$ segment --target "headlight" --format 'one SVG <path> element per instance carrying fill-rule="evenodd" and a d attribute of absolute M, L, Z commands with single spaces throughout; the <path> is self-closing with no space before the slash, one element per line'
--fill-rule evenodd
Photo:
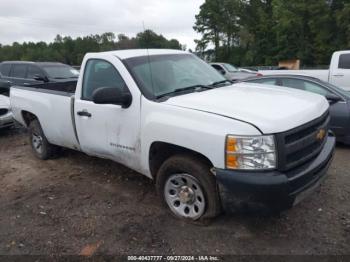
<path fill-rule="evenodd" d="M 255 136 L 249 137 L 228 135 L 226 139 L 226 169 L 249 170 L 263 170 L 272 169 L 276 168 L 276 153 L 274 136 Z"/>

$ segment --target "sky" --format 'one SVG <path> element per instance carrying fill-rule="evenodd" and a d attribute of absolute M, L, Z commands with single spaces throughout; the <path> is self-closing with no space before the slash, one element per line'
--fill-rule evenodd
<path fill-rule="evenodd" d="M 139 32 L 143 31 L 143 22 L 146 29 L 150 29 L 165 36 L 167 39 L 174 38 L 179 40 L 181 44 L 185 44 L 188 48 L 195 49 L 194 39 L 198 39 L 201 37 L 192 28 L 195 22 L 195 16 L 199 11 L 199 7 L 205 0 L 0 0 L 0 44 L 10 44 L 16 41 L 21 43 L 25 41 L 42 41 L 51 42 L 57 34 L 74 37 L 107 32 L 113 32 L 116 34 L 123 33 L 130 37 L 134 36 Z"/>

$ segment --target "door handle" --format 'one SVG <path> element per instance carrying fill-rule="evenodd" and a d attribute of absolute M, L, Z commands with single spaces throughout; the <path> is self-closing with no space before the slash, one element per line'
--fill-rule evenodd
<path fill-rule="evenodd" d="M 85 116 L 90 118 L 92 115 L 92 114 L 85 110 L 81 111 L 78 111 L 77 114 L 79 116 Z"/>
<path fill-rule="evenodd" d="M 336 74 L 332 76 L 336 77 L 343 77 L 345 75 L 343 74 Z"/>

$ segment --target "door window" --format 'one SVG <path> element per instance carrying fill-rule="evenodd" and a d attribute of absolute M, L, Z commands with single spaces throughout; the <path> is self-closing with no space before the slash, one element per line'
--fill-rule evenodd
<path fill-rule="evenodd" d="M 331 94 L 327 89 L 323 88 L 323 87 L 311 82 L 306 81 L 305 84 L 305 91 L 307 91 L 311 92 L 325 96 L 329 94 Z"/>
<path fill-rule="evenodd" d="M 350 54 L 342 54 L 341 56 L 340 54 L 339 61 L 339 69 L 350 69 Z"/>
<path fill-rule="evenodd" d="M 213 67 L 221 73 L 225 73 L 225 69 L 223 68 L 221 67 L 223 66 L 215 65 L 210 65 Z"/>
<path fill-rule="evenodd" d="M 9 76 L 11 68 L 11 64 L 3 64 L 1 65 L 0 66 L 0 72 L 2 75 L 7 77 L 8 76 Z"/>
<path fill-rule="evenodd" d="M 283 86 L 289 87 L 302 90 L 311 92 L 325 96 L 329 94 L 330 94 L 330 92 L 322 86 L 315 83 L 299 79 L 283 79 Z"/>
<path fill-rule="evenodd" d="M 283 86 L 297 89 L 304 90 L 305 90 L 305 88 L 304 81 L 299 79 L 298 79 L 287 78 L 282 80 Z"/>
<path fill-rule="evenodd" d="M 125 83 L 123 79 L 113 65 L 106 61 L 97 59 L 92 59 L 87 62 L 85 69 L 83 83 L 82 95 L 82 99 L 85 100 L 92 101 L 92 96 L 94 91 L 99 88 L 104 87 L 113 87 L 123 89 L 124 92 L 127 92 L 127 88 Z"/>
<path fill-rule="evenodd" d="M 11 77 L 18 78 L 24 78 L 26 77 L 27 65 L 21 64 L 15 64 L 12 66 Z"/>
<path fill-rule="evenodd" d="M 212 65 L 211 66 L 223 75 L 227 74 L 226 73 L 225 69 L 221 66 L 219 65 L 214 65 L 216 64 Z"/>
<path fill-rule="evenodd" d="M 37 75 L 41 76 L 43 75 L 41 71 L 38 67 L 31 65 L 28 66 L 27 78 L 31 79 L 35 79 L 33 78 Z"/>
<path fill-rule="evenodd" d="M 226 71 L 223 69 L 224 68 L 219 65 L 216 65 L 215 64 L 211 65 L 212 67 L 219 71 Z"/>
<path fill-rule="evenodd" d="M 257 80 L 252 80 L 247 82 L 262 84 L 273 85 L 277 85 L 276 81 L 277 83 L 276 79 L 255 79 Z"/>

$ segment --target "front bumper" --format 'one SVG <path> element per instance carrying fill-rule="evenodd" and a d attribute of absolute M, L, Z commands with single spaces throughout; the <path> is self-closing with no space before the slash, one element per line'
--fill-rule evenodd
<path fill-rule="evenodd" d="M 333 158 L 335 145 L 335 137 L 329 136 L 320 154 L 312 161 L 299 167 L 285 173 L 277 171 L 265 172 L 248 172 L 217 169 L 216 174 L 220 195 L 223 207 L 226 212 L 230 212 L 245 207 L 256 209 L 267 208 L 275 210 L 282 210 L 287 209 L 298 203 L 316 189 L 322 180 L 326 177 L 327 171 Z"/>
<path fill-rule="evenodd" d="M 8 113 L 2 116 L 0 116 L 0 129 L 3 128 L 10 127 L 14 125 L 14 121 L 13 116 L 11 112 Z"/>

